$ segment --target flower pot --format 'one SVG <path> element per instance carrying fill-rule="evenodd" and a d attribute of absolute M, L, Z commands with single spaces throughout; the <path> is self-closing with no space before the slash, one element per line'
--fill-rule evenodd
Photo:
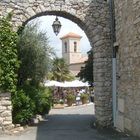
<path fill-rule="evenodd" d="M 73 100 L 69 99 L 67 99 L 67 104 L 68 106 L 72 106 L 73 102 Z"/>
<path fill-rule="evenodd" d="M 86 104 L 87 102 L 87 98 L 81 98 L 82 104 Z"/>
<path fill-rule="evenodd" d="M 89 97 L 88 94 L 81 94 L 81 98 L 82 104 L 86 104 L 88 100 Z"/>
<path fill-rule="evenodd" d="M 68 106 L 72 106 L 72 105 L 74 101 L 75 97 L 73 94 L 68 94 L 67 97 L 66 96 Z"/>

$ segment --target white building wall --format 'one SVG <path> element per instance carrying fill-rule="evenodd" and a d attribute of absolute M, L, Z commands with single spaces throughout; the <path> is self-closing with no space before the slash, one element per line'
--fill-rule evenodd
<path fill-rule="evenodd" d="M 62 55 L 65 60 L 68 64 L 77 63 L 81 62 L 82 56 L 80 49 L 80 38 L 66 38 L 62 39 Z M 74 42 L 78 43 L 77 44 L 77 48 L 75 53 L 74 51 Z M 67 53 L 65 50 L 65 41 L 67 44 Z"/>

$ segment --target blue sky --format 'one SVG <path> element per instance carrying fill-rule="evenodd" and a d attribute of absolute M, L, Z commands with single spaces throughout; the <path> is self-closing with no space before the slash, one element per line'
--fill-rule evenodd
<path fill-rule="evenodd" d="M 81 35 L 82 37 L 80 44 L 80 46 L 82 54 L 86 54 L 87 52 L 88 51 L 89 51 L 91 47 L 89 42 L 84 32 L 78 25 L 71 21 L 67 19 L 60 17 L 58 17 L 62 25 L 60 32 L 57 37 L 56 35 L 55 35 L 52 28 L 52 24 L 55 19 L 55 16 L 44 16 L 37 18 L 32 21 L 37 21 L 39 22 L 39 26 L 40 30 L 45 30 L 47 33 L 48 38 L 49 36 L 49 43 L 51 47 L 53 47 L 57 55 L 57 56 L 61 57 L 62 56 L 61 52 L 62 46 L 60 38 L 61 37 L 66 34 L 70 32 L 71 32 Z"/>

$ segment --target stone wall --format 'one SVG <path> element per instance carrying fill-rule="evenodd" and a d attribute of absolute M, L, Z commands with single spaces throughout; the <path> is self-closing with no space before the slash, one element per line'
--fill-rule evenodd
<path fill-rule="evenodd" d="M 12 111 L 11 98 L 11 94 L 9 93 L 0 93 L 0 131 L 8 130 L 9 129 L 13 128 L 12 119 Z"/>
<path fill-rule="evenodd" d="M 12 22 L 16 30 L 18 26 L 27 24 L 31 20 L 37 17 L 41 16 L 50 15 L 54 15 L 61 16 L 70 20 L 78 24 L 85 32 L 89 40 L 94 52 L 94 71 L 95 91 L 95 106 L 96 110 L 95 113 L 98 123 L 103 126 L 110 125 L 112 118 L 112 95 L 111 91 L 112 87 L 111 86 L 112 76 L 111 71 L 112 67 L 111 65 L 112 49 L 110 43 L 110 26 L 109 22 L 110 18 L 109 11 L 109 7 L 107 1 L 103 0 L 0 0 L 0 16 L 4 16 L 9 12 L 13 11 L 13 15 Z"/>
<path fill-rule="evenodd" d="M 140 136 L 140 0 L 115 0 L 115 4 L 116 24 L 116 35 L 119 46 L 117 57 L 118 59 L 117 72 L 118 76 L 117 83 L 118 101 L 117 116 L 117 128 L 123 131 L 129 132 L 135 135 Z"/>

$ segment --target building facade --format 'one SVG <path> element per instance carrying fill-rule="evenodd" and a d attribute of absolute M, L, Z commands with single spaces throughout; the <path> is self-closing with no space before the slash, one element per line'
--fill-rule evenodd
<path fill-rule="evenodd" d="M 87 56 L 83 56 L 80 49 L 80 41 L 82 37 L 83 36 L 77 35 L 79 34 L 71 33 L 71 32 L 67 34 L 62 37 L 61 36 L 62 44 L 62 56 L 68 65 L 69 67 L 70 72 L 75 76 L 80 72 L 81 66 L 82 68 L 85 64 L 83 63 L 87 60 Z"/>
<path fill-rule="evenodd" d="M 121 0 L 114 0 L 115 4 L 115 9 L 116 31 L 116 40 L 118 45 L 117 58 L 117 101 L 116 126 L 119 130 L 131 133 L 131 134 L 136 135 L 140 137 L 140 0 L 129 0 L 125 1 Z"/>

